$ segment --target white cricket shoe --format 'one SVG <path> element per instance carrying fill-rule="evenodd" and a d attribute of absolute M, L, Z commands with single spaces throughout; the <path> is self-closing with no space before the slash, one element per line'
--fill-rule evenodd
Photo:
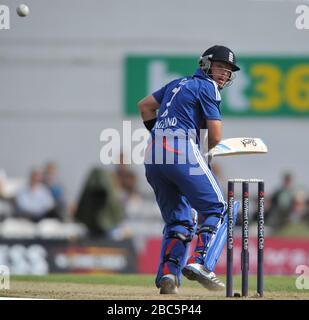
<path fill-rule="evenodd" d="M 203 286 L 209 290 L 216 291 L 222 290 L 225 288 L 225 284 L 219 279 L 217 278 L 215 273 L 213 272 L 209 272 L 203 265 L 196 263 L 192 263 L 187 265 L 183 268 L 182 272 L 185 277 L 190 280 L 195 280 L 197 281 Z"/>
<path fill-rule="evenodd" d="M 159 286 L 160 286 L 160 294 L 177 294 L 178 292 L 178 287 L 176 283 L 176 276 L 172 274 L 169 274 L 165 275 L 161 278 Z"/>

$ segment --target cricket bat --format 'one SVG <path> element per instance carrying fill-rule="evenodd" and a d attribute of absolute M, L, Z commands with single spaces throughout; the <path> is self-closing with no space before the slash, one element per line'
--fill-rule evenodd
<path fill-rule="evenodd" d="M 234 138 L 224 139 L 212 149 L 209 151 L 208 156 L 212 157 L 223 156 L 228 156 L 244 154 L 264 154 L 268 152 L 268 149 L 265 143 L 259 138 L 254 138 L 243 137 L 239 138 Z"/>

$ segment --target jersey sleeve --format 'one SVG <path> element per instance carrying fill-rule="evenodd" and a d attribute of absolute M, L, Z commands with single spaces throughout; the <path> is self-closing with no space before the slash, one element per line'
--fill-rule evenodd
<path fill-rule="evenodd" d="M 160 89 L 152 93 L 152 95 L 159 104 L 161 104 L 162 101 L 166 90 L 166 86 L 165 86 Z"/>
<path fill-rule="evenodd" d="M 221 113 L 220 108 L 221 98 L 220 93 L 217 87 L 217 86 L 212 83 L 208 83 L 210 84 L 206 86 L 200 91 L 199 98 L 200 103 L 202 111 L 204 118 L 208 119 L 209 120 L 221 120 Z"/>

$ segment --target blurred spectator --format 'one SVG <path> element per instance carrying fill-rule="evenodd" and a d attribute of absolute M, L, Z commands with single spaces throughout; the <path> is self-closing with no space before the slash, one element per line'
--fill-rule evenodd
<path fill-rule="evenodd" d="M 141 222 L 145 219 L 145 215 L 146 215 L 144 202 L 140 194 L 138 193 L 136 184 L 137 180 L 135 173 L 131 170 L 127 170 L 121 177 L 120 185 L 121 187 L 119 191 L 118 197 L 121 202 L 124 215 L 124 219 L 122 223 L 118 232 L 120 231 L 119 237 L 125 238 L 132 237 L 134 233 L 138 233 L 140 231 L 134 227 L 136 221 Z"/>
<path fill-rule="evenodd" d="M 12 199 L 9 197 L 8 196 L 5 191 L 5 185 L 7 178 L 6 173 L 4 170 L 0 170 L 0 221 L 12 215 L 13 211 Z"/>
<path fill-rule="evenodd" d="M 116 167 L 116 173 L 119 179 L 121 180 L 121 178 L 122 174 L 128 171 L 128 165 L 124 163 L 125 161 L 125 156 L 123 152 L 121 152 L 119 156 L 119 163 Z"/>
<path fill-rule="evenodd" d="M 143 208 L 143 200 L 137 189 L 137 177 L 134 171 L 131 170 L 129 166 L 124 163 L 124 154 L 121 152 L 120 157 L 119 165 L 116 166 L 116 175 L 118 190 L 117 194 L 120 201 L 122 205 L 122 208 L 124 212 L 124 218 L 129 219 L 137 215 L 142 215 L 138 218 L 142 218 Z"/>
<path fill-rule="evenodd" d="M 289 215 L 292 208 L 294 191 L 293 188 L 293 178 L 291 173 L 284 173 L 282 180 L 282 184 L 279 189 L 275 191 L 271 199 L 271 206 L 268 221 L 268 225 L 274 229 L 278 229 L 286 225 L 289 221 Z"/>
<path fill-rule="evenodd" d="M 127 171 L 123 176 L 122 174 L 121 185 L 120 198 L 122 202 L 123 207 L 126 212 L 126 216 L 134 215 L 134 212 L 139 211 L 139 213 L 142 206 L 142 202 L 143 202 L 141 197 L 137 190 L 137 185 L 136 183 L 137 181 L 135 173 L 132 171 Z"/>
<path fill-rule="evenodd" d="M 298 189 L 294 194 L 291 209 L 289 213 L 288 219 L 286 224 L 281 226 L 280 229 L 273 230 L 273 234 L 278 235 L 276 236 L 295 237 L 308 236 L 309 232 L 309 216 L 308 199 L 306 194 L 303 189 Z"/>
<path fill-rule="evenodd" d="M 156 203 L 152 200 L 150 201 L 144 200 L 138 189 L 138 181 L 136 173 L 127 165 L 124 162 L 124 154 L 121 152 L 119 164 L 115 169 L 115 174 L 118 198 L 121 204 L 124 215 L 123 221 L 110 232 L 110 236 L 112 239 L 119 240 L 127 238 L 132 238 L 137 246 L 144 243 L 143 239 L 150 236 L 160 234 L 161 236 L 163 225 L 162 227 L 161 215 Z"/>
<path fill-rule="evenodd" d="M 58 180 L 57 173 L 57 168 L 56 164 L 52 162 L 48 162 L 45 167 L 43 171 L 43 181 L 44 183 L 50 191 L 52 195 L 55 202 L 55 210 L 57 211 L 57 215 L 60 217 L 64 217 L 64 215 L 66 208 L 64 197 L 63 187 L 60 184 Z"/>
<path fill-rule="evenodd" d="M 123 213 L 116 197 L 111 179 L 105 170 L 101 168 L 93 168 L 91 171 L 86 181 L 80 197 L 75 216 L 77 220 L 83 223 L 88 227 L 89 231 L 92 236 L 107 236 L 109 231 L 122 221 L 123 217 Z"/>
<path fill-rule="evenodd" d="M 308 218 L 307 216 L 308 214 L 307 197 L 304 191 L 305 190 L 298 190 L 295 194 L 293 200 L 292 206 L 289 218 L 289 222 L 296 224 L 306 223 Z"/>
<path fill-rule="evenodd" d="M 306 209 L 306 213 L 304 217 L 304 221 L 307 226 L 309 226 L 309 197 L 307 197 Z"/>
<path fill-rule="evenodd" d="M 42 177 L 41 172 L 37 170 L 33 170 L 30 175 L 30 180 L 28 185 L 17 193 L 16 198 L 17 215 L 31 220 L 34 222 L 37 222 L 45 218 L 59 218 L 55 209 L 55 203 L 53 198 L 50 192 L 46 186 L 42 182 Z"/>

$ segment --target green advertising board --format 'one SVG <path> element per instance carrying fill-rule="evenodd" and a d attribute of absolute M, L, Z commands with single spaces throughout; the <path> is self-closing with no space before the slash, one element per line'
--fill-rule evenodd
<path fill-rule="evenodd" d="M 309 116 L 309 57 L 279 57 L 274 56 L 268 57 L 251 57 L 240 57 L 237 61 L 242 70 L 236 73 L 237 75 L 232 85 L 222 91 L 222 101 L 221 108 L 223 116 Z M 131 116 L 139 114 L 137 107 L 137 102 L 142 98 L 158 89 L 173 79 L 193 74 L 198 66 L 198 61 L 197 57 L 187 56 L 173 56 L 149 55 L 145 56 L 133 55 L 129 55 L 125 60 L 124 106 L 126 115 Z"/>

